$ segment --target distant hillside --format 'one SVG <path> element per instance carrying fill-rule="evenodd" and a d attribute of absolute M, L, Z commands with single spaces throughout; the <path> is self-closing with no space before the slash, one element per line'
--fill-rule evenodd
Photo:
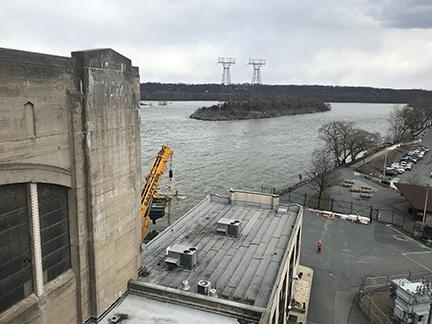
<path fill-rule="evenodd" d="M 329 102 L 357 102 L 380 103 L 406 103 L 414 101 L 417 97 L 432 96 L 432 91 L 413 89 L 402 90 L 373 88 L 369 87 L 352 87 L 330 86 L 308 85 L 263 85 L 259 87 L 259 99 L 265 99 L 306 98 Z M 144 100 L 170 101 L 185 100 L 215 101 L 220 99 L 222 90 L 225 94 L 223 100 L 229 99 L 227 93 L 231 92 L 231 98 L 235 100 L 249 100 L 252 92 L 255 97 L 257 91 L 251 91 L 253 86 L 246 84 L 233 84 L 229 90 L 225 85 L 224 90 L 220 84 L 183 84 L 143 83 L 141 86 L 141 99 Z"/>

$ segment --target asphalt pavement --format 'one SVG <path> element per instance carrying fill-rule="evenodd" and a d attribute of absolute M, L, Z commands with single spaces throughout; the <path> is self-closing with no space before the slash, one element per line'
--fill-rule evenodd
<path fill-rule="evenodd" d="M 314 277 L 309 308 L 308 323 L 313 324 L 359 324 L 368 323 L 367 319 L 358 307 L 354 300 L 359 288 L 362 275 L 373 276 L 432 270 L 432 249 L 427 248 L 388 225 L 376 222 L 368 225 L 357 224 L 342 220 L 331 220 L 305 210 L 303 222 L 302 247 L 301 252 L 301 264 L 310 267 L 314 270 Z M 324 241 L 324 248 L 320 254 L 316 253 L 316 242 L 319 238 Z"/>

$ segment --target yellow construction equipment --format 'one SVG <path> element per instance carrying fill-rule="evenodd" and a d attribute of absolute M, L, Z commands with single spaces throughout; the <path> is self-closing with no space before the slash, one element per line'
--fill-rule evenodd
<path fill-rule="evenodd" d="M 143 223 L 141 230 L 141 240 L 143 243 L 147 234 L 148 228 L 151 220 L 149 215 L 152 202 L 154 198 L 159 198 L 157 193 L 162 177 L 167 165 L 170 161 L 173 153 L 172 149 L 166 145 L 163 145 L 162 148 L 157 155 L 155 159 L 152 167 L 146 178 L 144 188 L 141 195 L 141 213 L 140 213 Z M 172 178 L 172 170 L 170 170 L 170 178 Z"/>

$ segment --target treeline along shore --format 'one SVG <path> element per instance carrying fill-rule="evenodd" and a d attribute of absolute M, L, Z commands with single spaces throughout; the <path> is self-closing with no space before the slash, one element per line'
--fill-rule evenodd
<path fill-rule="evenodd" d="M 302 85 L 259 85 L 259 93 L 261 99 L 280 99 L 296 97 L 312 99 L 325 102 L 350 102 L 385 103 L 408 103 L 413 101 L 420 97 L 428 96 L 432 95 L 432 91 L 416 89 L 395 89 L 364 87 L 338 86 Z M 174 101 L 216 101 L 221 99 L 221 93 L 225 93 L 229 92 L 232 99 L 238 101 L 245 101 L 250 99 L 251 94 L 257 91 L 251 84 L 234 84 L 229 87 L 218 84 L 193 84 L 171 83 L 155 83 L 149 82 L 141 84 L 141 100 Z"/>

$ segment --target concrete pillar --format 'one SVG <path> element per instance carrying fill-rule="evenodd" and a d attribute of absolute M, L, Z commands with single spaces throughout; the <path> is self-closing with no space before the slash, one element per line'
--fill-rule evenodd
<path fill-rule="evenodd" d="M 39 210 L 38 198 L 37 185 L 36 183 L 29 183 L 30 192 L 31 220 L 32 248 L 32 253 L 34 277 L 35 282 L 34 283 L 35 294 L 40 298 L 44 293 L 43 272 L 42 261 L 41 238 L 40 233 Z"/>

